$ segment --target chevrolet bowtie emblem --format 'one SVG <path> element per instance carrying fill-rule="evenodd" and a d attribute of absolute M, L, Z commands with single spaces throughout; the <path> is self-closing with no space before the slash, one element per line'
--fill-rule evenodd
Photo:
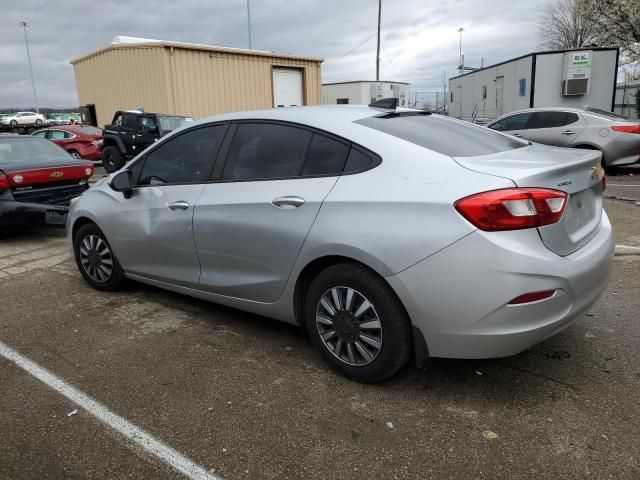
<path fill-rule="evenodd" d="M 60 171 L 55 171 L 57 172 L 52 172 L 50 175 L 51 178 L 59 178 L 63 176 L 64 174 L 64 172 Z"/>

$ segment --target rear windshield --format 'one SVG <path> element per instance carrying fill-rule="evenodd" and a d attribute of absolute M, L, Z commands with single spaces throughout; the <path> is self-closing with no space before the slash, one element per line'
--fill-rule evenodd
<path fill-rule="evenodd" d="M 89 135 L 102 135 L 102 130 L 96 127 L 90 126 L 75 126 L 73 129 L 82 133 Z"/>
<path fill-rule="evenodd" d="M 68 153 L 54 143 L 47 140 L 35 137 L 5 138 L 0 137 L 0 165 L 12 163 L 22 163 L 26 164 L 37 161 L 39 163 L 43 162 L 58 163 L 72 160 Z"/>
<path fill-rule="evenodd" d="M 193 118 L 189 117 L 173 117 L 175 116 L 167 117 L 159 116 L 158 118 L 160 129 L 164 131 L 169 131 L 177 129 L 189 122 L 193 122 Z"/>
<path fill-rule="evenodd" d="M 406 115 L 370 117 L 358 120 L 354 122 L 397 137 L 445 155 L 456 157 L 480 156 L 497 153 L 527 146 L 528 143 L 507 137 L 489 129 L 465 122 L 456 121 L 437 115 Z"/>
<path fill-rule="evenodd" d="M 609 118 L 617 119 L 622 120 L 629 120 L 629 117 L 624 116 L 616 113 L 600 109 L 592 107 L 587 107 L 585 110 L 588 112 Z"/>

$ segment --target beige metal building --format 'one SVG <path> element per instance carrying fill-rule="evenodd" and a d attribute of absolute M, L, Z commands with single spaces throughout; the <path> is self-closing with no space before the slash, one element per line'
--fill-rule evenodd
<path fill-rule="evenodd" d="M 115 111 L 142 108 L 146 111 L 187 115 L 197 118 L 227 112 L 287 106 L 319 104 L 321 99 L 321 59 L 269 52 L 127 37 L 116 37 L 110 45 L 73 60 L 78 95 L 83 113 L 83 122 L 101 126 L 110 122 Z"/>

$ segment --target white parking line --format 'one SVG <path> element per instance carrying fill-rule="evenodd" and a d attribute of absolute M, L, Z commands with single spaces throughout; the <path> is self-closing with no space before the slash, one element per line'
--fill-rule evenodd
<path fill-rule="evenodd" d="M 126 420 L 92 398 L 68 384 L 47 370 L 19 353 L 0 340 L 0 355 L 10 361 L 73 402 L 93 416 L 160 460 L 191 479 L 198 480 L 221 480 L 220 478 L 210 473 L 172 448 L 164 444 L 149 433 Z"/>
<path fill-rule="evenodd" d="M 640 255 L 640 248 L 639 246 L 635 246 L 621 245 L 619 244 L 615 246 L 615 254 L 618 255 Z"/>

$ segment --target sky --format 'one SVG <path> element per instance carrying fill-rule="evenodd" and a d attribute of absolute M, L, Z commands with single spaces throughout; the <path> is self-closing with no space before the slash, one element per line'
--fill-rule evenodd
<path fill-rule="evenodd" d="M 19 22 L 27 21 L 31 57 L 40 107 L 76 107 L 78 102 L 71 59 L 108 45 L 116 35 L 122 35 L 242 48 L 248 48 L 246 0 L 174 0 L 170 1 L 138 0 L 0 0 L 0 107 L 25 107 L 34 105 L 23 32 Z M 459 56 L 459 27 L 464 27 L 463 44 L 466 66 L 479 66 L 483 57 L 486 66 L 534 51 L 538 44 L 536 23 L 539 16 L 552 0 L 539 1 L 521 0 L 382 0 L 381 80 L 397 80 L 411 83 L 412 92 L 443 90 L 443 70 L 448 77 L 456 75 Z M 325 58 L 322 68 L 322 82 L 375 79 L 377 0 L 250 0 L 253 49 Z"/>

